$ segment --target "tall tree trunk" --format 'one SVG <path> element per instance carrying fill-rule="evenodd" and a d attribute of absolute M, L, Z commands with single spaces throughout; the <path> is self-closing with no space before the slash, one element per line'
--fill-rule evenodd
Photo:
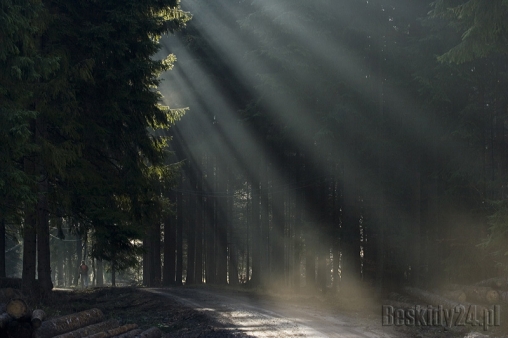
<path fill-rule="evenodd" d="M 251 234 L 251 255 L 252 259 L 251 268 L 252 268 L 251 283 L 254 286 L 259 286 L 261 283 L 262 274 L 261 269 L 261 262 L 262 258 L 261 253 L 261 246 L 260 217 L 260 200 L 261 196 L 260 183 L 258 179 L 254 179 L 252 182 L 252 188 L 251 192 L 252 200 L 252 206 L 251 213 L 252 211 Z"/>
<path fill-rule="evenodd" d="M 206 259 L 205 264 L 206 284 L 214 284 L 216 280 L 215 249 L 215 215 L 215 199 L 214 197 L 215 193 L 213 190 L 215 186 L 214 163 L 213 165 L 212 156 L 207 155 L 206 174 L 206 190 L 208 194 L 206 198 L 205 208 L 206 212 L 205 227 Z"/>
<path fill-rule="evenodd" d="M 116 285 L 116 272 L 115 263 L 113 260 L 111 263 L 111 281 L 112 287 L 115 287 Z"/>
<path fill-rule="evenodd" d="M 153 248 L 152 252 L 153 264 L 153 278 L 154 280 L 153 285 L 158 287 L 161 286 L 161 273 L 162 275 L 161 268 L 162 265 L 161 260 L 161 226 L 159 222 L 155 222 L 153 227 L 152 244 Z"/>
<path fill-rule="evenodd" d="M 293 256 L 293 286 L 297 291 L 301 285 L 301 275 L 300 266 L 303 246 L 302 239 L 303 219 L 304 199 L 305 195 L 301 193 L 301 189 L 297 189 L 295 196 L 295 206 L 293 247 L 294 251 Z M 295 178 L 295 187 L 299 188 L 303 186 L 303 164 L 301 153 L 297 152 L 294 160 Z"/>
<path fill-rule="evenodd" d="M 195 266 L 196 256 L 196 223 L 197 219 L 196 217 L 198 213 L 197 206 L 196 195 L 190 195 L 188 199 L 189 222 L 188 229 L 188 247 L 187 266 L 187 270 L 186 285 L 194 284 L 196 277 Z M 193 189 L 197 189 L 195 182 L 195 173 L 192 171 L 190 181 L 192 184 Z"/>
<path fill-rule="evenodd" d="M 5 256 L 6 246 L 5 238 L 6 234 L 6 229 L 5 220 L 0 214 L 0 278 L 6 277 L 6 265 L 5 267 L 6 260 Z"/>
<path fill-rule="evenodd" d="M 234 193 L 234 189 L 232 180 L 231 165 L 232 164 L 228 164 L 227 169 L 227 190 L 228 194 L 227 203 L 227 218 L 226 216 L 228 238 L 229 264 L 228 262 L 229 270 L 229 284 L 235 286 L 239 284 L 238 267 L 238 262 L 236 248 L 236 237 L 234 236 L 233 225 L 233 215 Z"/>
<path fill-rule="evenodd" d="M 65 285 L 64 280 L 64 262 L 66 250 L 64 242 L 59 239 L 56 244 L 56 253 L 54 253 L 56 256 L 56 279 L 55 279 L 57 287 L 62 287 Z M 61 216 L 54 219 L 58 230 L 62 231 L 62 220 Z"/>
<path fill-rule="evenodd" d="M 151 230 L 147 229 L 143 237 L 143 248 L 144 252 L 143 253 L 143 285 L 148 287 L 152 287 L 151 274 L 152 276 L 151 257 L 151 248 L 152 250 L 151 241 L 150 231 Z"/>
<path fill-rule="evenodd" d="M 79 225 L 74 221 L 73 220 L 74 227 L 76 230 L 76 242 L 75 251 L 76 249 L 77 258 L 76 262 L 73 268 L 74 276 L 75 274 L 74 284 L 75 286 L 79 286 L 80 278 L 79 269 L 78 269 L 80 264 L 82 260 L 82 239 L 79 229 L 78 231 Z"/>
<path fill-rule="evenodd" d="M 257 235 L 254 239 L 259 262 L 259 267 L 258 271 L 260 284 L 264 285 L 268 285 L 270 282 L 271 246 L 270 231 L 269 206 L 270 206 L 269 195 L 269 164 L 266 157 L 259 163 L 259 180 L 257 186 L 259 198 L 257 200 L 258 205 L 259 203 L 256 231 Z"/>
<path fill-rule="evenodd" d="M 36 270 L 37 237 L 36 234 L 36 218 L 35 211 L 28 206 L 25 209 L 25 215 L 23 227 L 23 256 L 22 279 L 22 289 L 25 294 L 31 294 L 35 292 Z M 25 157 L 24 162 L 24 169 L 27 174 L 32 176 L 35 172 L 35 166 L 33 160 Z"/>
<path fill-rule="evenodd" d="M 175 264 L 176 258 L 175 254 L 176 248 L 176 220 L 174 215 L 169 215 L 165 217 L 164 228 L 164 256 L 163 279 L 163 286 L 169 286 L 175 284 L 175 278 L 176 268 Z M 173 191 L 170 194 L 170 202 L 176 202 L 176 195 Z"/>
<path fill-rule="evenodd" d="M 97 262 L 97 273 L 96 286 L 100 287 L 104 285 L 103 274 L 103 261 L 98 259 Z"/>
<path fill-rule="evenodd" d="M 279 286 L 283 286 L 285 283 L 285 199 L 285 194 L 284 190 L 285 184 L 283 174 L 286 174 L 286 162 L 284 150 L 276 149 L 272 149 L 274 164 L 271 172 L 272 182 L 271 188 L 272 196 L 272 230 L 270 240 L 272 258 L 271 263 L 271 279 Z"/>
<path fill-rule="evenodd" d="M 65 244 L 66 261 L 65 266 L 65 274 L 66 286 L 69 287 L 73 285 L 73 281 L 75 276 L 75 270 L 76 270 L 73 262 L 74 254 L 74 250 L 73 246 L 76 244 L 69 242 Z"/>
<path fill-rule="evenodd" d="M 203 180 L 201 171 L 199 171 L 197 179 L 197 193 L 198 191 L 197 199 L 196 222 L 196 236 L 195 240 L 196 244 L 195 275 L 195 282 L 199 284 L 203 283 L 203 250 L 204 246 L 203 239 L 203 234 L 204 230 L 203 225 L 203 216 L 204 208 L 202 192 L 203 190 Z"/>
<path fill-rule="evenodd" d="M 176 285 L 182 285 L 183 277 L 183 227 L 184 223 L 183 210 L 183 195 L 182 191 L 183 187 L 183 178 L 181 178 L 180 185 L 180 189 L 177 193 L 177 227 L 176 248 L 177 252 L 176 273 Z"/>
<path fill-rule="evenodd" d="M 36 211 L 37 254 L 37 267 L 39 286 L 43 294 L 47 294 L 52 290 L 53 286 L 51 279 L 50 256 L 49 226 L 48 203 L 48 175 L 44 168 L 41 157 L 38 158 L 37 171 L 40 176 L 38 186 L 38 197 Z M 38 117 L 36 120 L 36 137 L 37 143 L 46 138 L 46 124 L 42 117 Z"/>
<path fill-rule="evenodd" d="M 215 198 L 216 220 L 215 234 L 216 242 L 216 283 L 223 285 L 227 284 L 227 231 L 225 211 L 227 207 L 227 197 L 222 196 L 222 193 L 220 197 Z M 222 164 L 219 165 L 216 159 L 216 192 L 223 192 L 226 190 L 225 181 L 225 172 Z"/>
<path fill-rule="evenodd" d="M 412 254 L 413 259 L 411 264 L 412 284 L 419 287 L 420 283 L 421 271 L 420 273 L 421 265 L 421 195 L 421 176 L 418 168 L 414 174 L 413 180 L 413 184 L 412 215 L 413 229 Z"/>

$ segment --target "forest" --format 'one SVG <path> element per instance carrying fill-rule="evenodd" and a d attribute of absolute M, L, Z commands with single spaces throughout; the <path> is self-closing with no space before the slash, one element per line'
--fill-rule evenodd
<path fill-rule="evenodd" d="M 83 259 L 90 267 L 90 286 L 133 285 L 151 287 L 206 284 L 348 293 L 364 287 L 377 296 L 409 286 L 428 289 L 448 283 L 467 284 L 508 274 L 508 0 L 315 0 L 212 0 L 121 0 L 1 0 L 0 17 L 0 278 L 21 278 L 23 292 L 48 295 L 55 287 L 78 287 L 78 265 Z"/>

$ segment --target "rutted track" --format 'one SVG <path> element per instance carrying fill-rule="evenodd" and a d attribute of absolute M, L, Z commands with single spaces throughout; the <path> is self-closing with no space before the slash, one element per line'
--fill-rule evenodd
<path fill-rule="evenodd" d="M 195 287 L 197 288 L 179 288 L 145 289 L 150 292 L 159 294 L 172 299 L 184 305 L 207 313 L 221 322 L 225 327 L 251 337 L 390 337 L 397 336 L 397 333 L 388 328 L 381 326 L 380 322 L 365 318 L 358 319 L 342 314 L 332 314 L 315 306 L 296 304 L 274 300 L 266 297 L 233 291 Z"/>

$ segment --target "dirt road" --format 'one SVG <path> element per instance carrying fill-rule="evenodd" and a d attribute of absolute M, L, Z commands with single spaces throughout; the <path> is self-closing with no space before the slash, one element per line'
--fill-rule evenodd
<path fill-rule="evenodd" d="M 147 289 L 145 290 L 174 300 L 184 305 L 206 313 L 217 320 L 230 330 L 237 332 L 239 336 L 264 337 L 395 337 L 400 335 L 391 328 L 381 326 L 380 318 L 374 318 L 366 316 L 357 317 L 338 312 L 330 312 L 330 310 L 324 310 L 315 304 L 302 302 L 295 303 L 251 293 L 238 291 L 193 287 L 191 288 L 179 288 Z"/>

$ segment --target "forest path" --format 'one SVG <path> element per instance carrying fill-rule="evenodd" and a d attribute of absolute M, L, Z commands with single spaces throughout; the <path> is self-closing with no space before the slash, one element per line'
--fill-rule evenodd
<path fill-rule="evenodd" d="M 217 320 L 230 330 L 237 331 L 249 337 L 390 337 L 401 336 L 391 329 L 381 326 L 381 319 L 376 320 L 368 317 L 356 317 L 337 312 L 331 312 L 314 304 L 294 303 L 262 295 L 235 290 L 231 290 L 206 287 L 175 287 L 173 288 L 151 288 L 143 290 L 162 295 L 172 299 L 184 305 L 206 313 Z"/>

